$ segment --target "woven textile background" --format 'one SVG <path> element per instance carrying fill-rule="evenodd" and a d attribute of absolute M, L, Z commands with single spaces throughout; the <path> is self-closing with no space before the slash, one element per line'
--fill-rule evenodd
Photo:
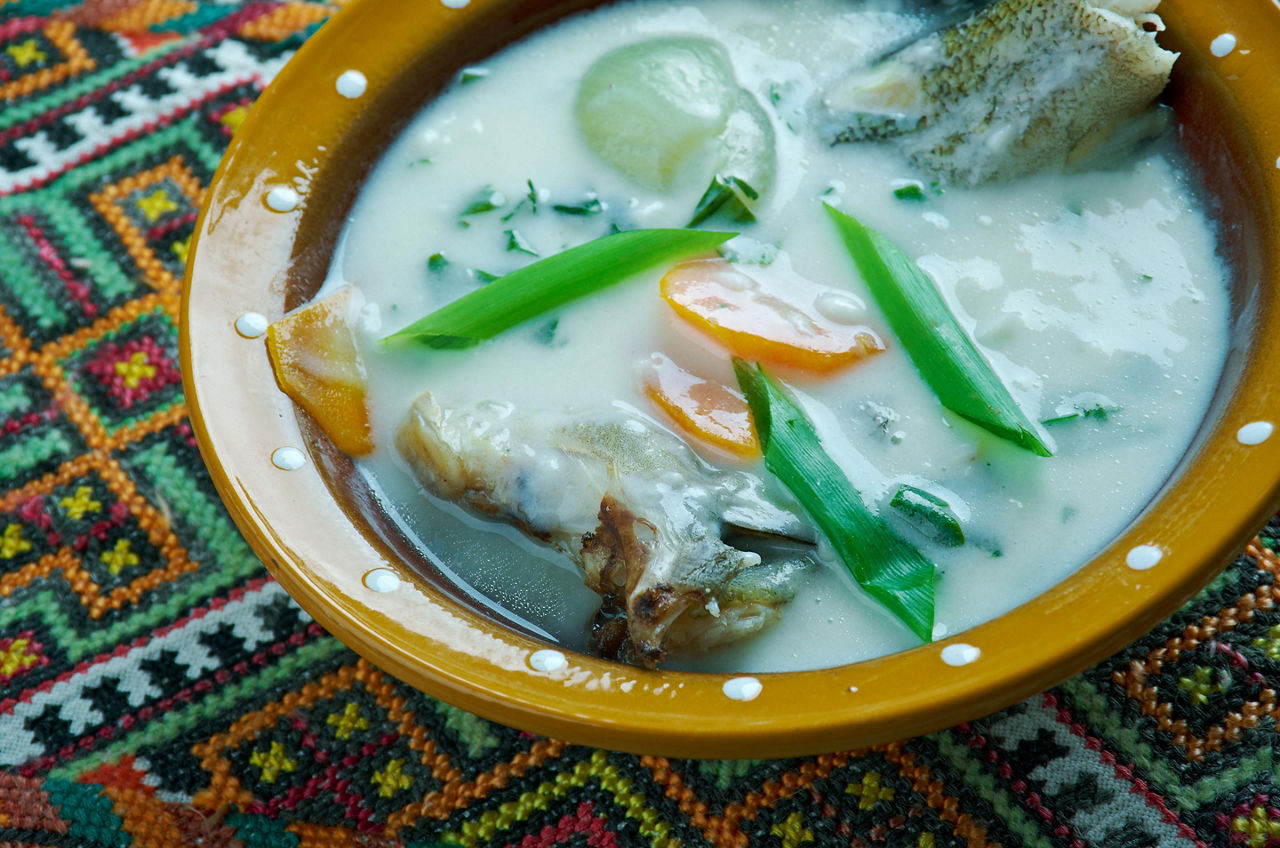
<path fill-rule="evenodd" d="M 371 846 L 814 846 L 1128 848 L 1182 844 L 1280 846 L 1280 781 L 1274 747 L 1280 668 L 1277 521 L 1201 596 L 1139 644 L 1052 691 L 984 720 L 883 748 L 786 761 L 700 762 L 629 756 L 571 746 L 497 726 L 414 692 L 360 660 L 307 618 L 264 571 L 228 520 L 203 469 L 186 421 L 177 362 L 177 315 L 182 267 L 201 197 L 223 148 L 264 83 L 334 7 L 311 2 L 203 2 L 199 0 L 0 0 L 0 847 Z"/>

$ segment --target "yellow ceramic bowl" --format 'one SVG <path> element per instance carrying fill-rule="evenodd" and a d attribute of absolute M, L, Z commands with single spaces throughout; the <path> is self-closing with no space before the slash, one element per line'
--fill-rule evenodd
<path fill-rule="evenodd" d="M 1172 612 L 1220 569 L 1280 503 L 1280 434 L 1252 446 L 1237 437 L 1246 424 L 1280 419 L 1280 226 L 1280 127 L 1275 69 L 1280 67 L 1280 11 L 1270 0 L 1164 0 L 1165 44 L 1182 53 L 1168 97 L 1175 106 L 1183 139 L 1220 209 L 1225 250 L 1234 265 L 1235 344 L 1212 409 L 1195 443 L 1166 486 L 1127 530 L 1060 586 L 1004 616 L 951 638 L 881 659 L 821 671 L 757 675 L 762 690 L 752 701 L 732 700 L 725 693 L 726 676 L 641 670 L 577 654 L 534 653 L 552 647 L 494 622 L 404 540 L 339 453 L 277 388 L 253 316 L 273 320 L 309 299 L 325 276 L 346 212 L 374 159 L 411 115 L 452 80 L 455 73 L 536 28 L 593 4 L 593 0 L 475 0 L 458 10 L 434 0 L 355 0 L 306 43 L 252 110 L 217 171 L 196 235 L 183 307 L 183 375 L 199 443 L 219 491 L 241 530 L 275 576 L 320 623 L 373 662 L 420 689 L 498 722 L 578 742 L 631 751 L 705 757 L 797 755 L 889 741 L 986 714 L 1058 682 L 1131 642 Z M 360 70 L 369 87 L 354 100 L 336 91 L 336 79 L 346 70 Z M 375 567 L 393 570 L 402 582 L 394 592 L 374 592 L 364 578 Z M 1164 554 L 1153 568 L 1138 571 L 1125 561 L 1136 546 L 1154 546 Z M 290 212 L 270 210 L 265 197 L 273 188 L 291 188 L 300 201 Z M 1237 36 L 1236 50 L 1217 58 L 1209 46 L 1223 32 Z M 943 651 L 949 651 L 977 659 L 960 667 L 943 662 Z"/>

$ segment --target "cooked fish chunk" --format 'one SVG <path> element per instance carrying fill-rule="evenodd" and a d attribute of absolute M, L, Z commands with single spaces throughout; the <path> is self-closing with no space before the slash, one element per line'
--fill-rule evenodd
<path fill-rule="evenodd" d="M 1002 0 L 960 24 L 927 37 L 871 67 L 857 71 L 831 89 L 826 102 L 841 129 L 836 138 L 843 141 L 899 136 L 903 149 L 919 166 L 962 185 L 1012 178 L 1081 159 L 1127 121 L 1143 112 L 1166 85 L 1176 55 L 1161 48 L 1147 27 L 1160 28 L 1156 0 Z"/>
<path fill-rule="evenodd" d="M 603 598 L 592 639 L 600 654 L 654 665 L 672 651 L 685 647 L 705 648 L 742 638 L 771 624 L 794 593 L 794 581 L 808 560 L 792 555 L 763 562 L 759 554 L 731 546 L 721 539 L 726 522 L 775 537 L 812 540 L 814 532 L 789 510 L 776 503 L 752 474 L 711 469 L 675 438 L 624 412 L 612 410 L 588 417 L 514 410 L 509 404 L 487 402 L 463 409 L 444 408 L 429 391 L 418 398 L 397 435 L 397 447 L 430 492 L 509 522 L 570 556 L 581 568 L 586 584 Z"/>

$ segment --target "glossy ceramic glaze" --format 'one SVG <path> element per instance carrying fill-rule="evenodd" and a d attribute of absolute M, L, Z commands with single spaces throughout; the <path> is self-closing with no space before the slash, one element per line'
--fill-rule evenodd
<path fill-rule="evenodd" d="M 239 527 L 276 577 L 319 622 L 373 662 L 433 695 L 499 722 L 584 743 L 638 752 L 713 757 L 796 755 L 889 741 L 983 715 L 1058 682 L 1142 635 L 1211 579 L 1280 503 L 1280 436 L 1259 422 L 1280 423 L 1280 334 L 1262 332 L 1280 323 L 1280 247 L 1275 208 L 1280 195 L 1280 122 L 1276 121 L 1274 68 L 1280 66 L 1280 10 L 1268 0 L 1246 0 L 1214 8 L 1194 0 L 1164 0 L 1165 46 L 1183 52 L 1168 97 L 1177 110 L 1182 138 L 1220 208 L 1225 250 L 1234 267 L 1235 343 L 1207 422 L 1175 475 L 1139 518 L 1102 553 L 1054 590 L 985 625 L 911 651 L 836 669 L 745 678 L 641 670 L 567 652 L 496 623 L 455 589 L 396 530 L 338 452 L 275 386 L 255 315 L 271 321 L 308 299 L 322 281 L 344 218 L 365 172 L 406 119 L 450 81 L 457 70 L 565 14 L 593 5 L 589 0 L 475 0 L 458 10 L 434 0 L 355 0 L 310 40 L 259 101 L 233 141 L 214 179 L 196 235 L 183 306 L 184 380 L 198 439 L 215 483 Z M 1210 47 L 1225 33 L 1235 35 L 1235 49 L 1221 57 Z"/>

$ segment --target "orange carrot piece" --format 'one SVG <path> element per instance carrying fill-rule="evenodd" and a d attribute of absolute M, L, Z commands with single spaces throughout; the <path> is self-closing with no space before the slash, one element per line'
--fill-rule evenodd
<path fill-rule="evenodd" d="M 646 395 L 675 422 L 683 432 L 712 446 L 741 457 L 758 456 L 760 449 L 744 397 L 735 390 L 717 382 L 703 379 L 685 370 L 663 354 L 654 354 L 644 387 Z"/>
<path fill-rule="evenodd" d="M 873 330 L 865 325 L 832 320 L 819 308 L 820 298 L 854 300 L 844 291 L 820 285 L 791 272 L 776 267 L 743 269 L 718 258 L 679 263 L 661 279 L 661 295 L 680 317 L 744 359 L 826 373 L 885 350 L 885 344 Z"/>
<path fill-rule="evenodd" d="M 364 370 L 348 320 L 352 290 L 345 289 L 333 295 L 308 305 L 274 322 L 267 330 L 267 350 L 277 381 L 284 392 L 310 414 L 338 448 L 350 455 L 356 456 L 372 452 L 373 446 L 364 381 Z"/>

